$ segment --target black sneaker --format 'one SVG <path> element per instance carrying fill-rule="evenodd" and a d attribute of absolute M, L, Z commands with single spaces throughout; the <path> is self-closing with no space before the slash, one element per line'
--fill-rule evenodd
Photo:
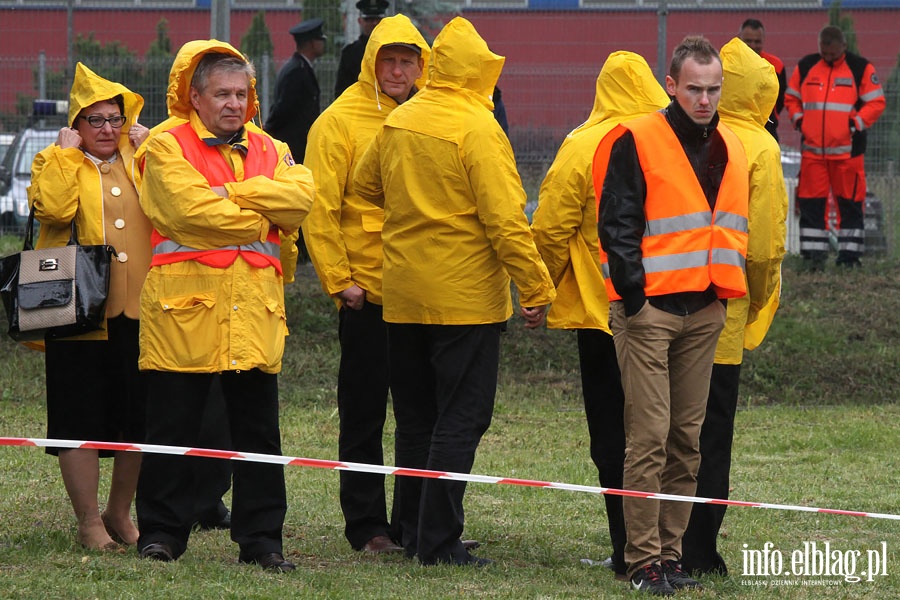
<path fill-rule="evenodd" d="M 680 562 L 670 559 L 662 562 L 662 570 L 666 579 L 672 588 L 676 590 L 685 589 L 691 589 L 698 590 L 702 589 L 702 585 L 696 580 L 692 578 L 684 571 Z"/>
<path fill-rule="evenodd" d="M 639 592 L 657 596 L 667 596 L 674 595 L 675 591 L 668 581 L 663 573 L 662 566 L 658 563 L 652 563 L 639 568 L 631 577 L 631 583 L 634 590 Z"/>

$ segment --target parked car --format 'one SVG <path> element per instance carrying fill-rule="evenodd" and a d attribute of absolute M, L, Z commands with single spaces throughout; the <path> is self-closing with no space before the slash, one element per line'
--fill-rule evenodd
<path fill-rule="evenodd" d="M 34 113 L 28 126 L 16 135 L 0 164 L 0 231 L 10 231 L 19 232 L 23 230 L 29 213 L 27 189 L 30 183 L 32 162 L 37 153 L 56 141 L 59 129 L 65 124 L 68 102 L 39 100 L 34 102 Z"/>
<path fill-rule="evenodd" d="M 12 144 L 15 138 L 15 134 L 4 133 L 0 133 L 0 165 L 3 161 L 3 158 Z"/>

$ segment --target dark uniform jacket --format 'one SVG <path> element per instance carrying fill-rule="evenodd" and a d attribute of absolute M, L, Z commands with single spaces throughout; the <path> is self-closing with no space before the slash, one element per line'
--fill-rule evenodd
<path fill-rule="evenodd" d="M 275 85 L 274 98 L 264 129 L 275 138 L 288 144 L 295 161 L 301 161 L 305 154 L 307 134 L 310 128 L 320 113 L 320 91 L 316 75 L 307 60 L 296 52 L 278 74 Z"/>
<path fill-rule="evenodd" d="M 335 90 L 335 98 L 339 97 L 345 89 L 355 83 L 358 79 L 361 68 L 361 64 L 369 38 L 369 36 L 361 35 L 357 40 L 349 44 L 342 49 L 341 56 L 336 77 Z"/>

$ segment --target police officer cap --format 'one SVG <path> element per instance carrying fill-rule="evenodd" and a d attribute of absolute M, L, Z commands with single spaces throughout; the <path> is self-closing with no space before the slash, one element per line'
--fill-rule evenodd
<path fill-rule="evenodd" d="M 309 39 L 327 39 L 322 29 L 323 23 L 323 19 L 319 18 L 314 18 L 305 20 L 291 28 L 289 32 L 295 39 L 298 42 Z"/>
<path fill-rule="evenodd" d="M 356 7 L 363 16 L 383 17 L 389 5 L 388 0 L 360 0 L 356 3 Z"/>

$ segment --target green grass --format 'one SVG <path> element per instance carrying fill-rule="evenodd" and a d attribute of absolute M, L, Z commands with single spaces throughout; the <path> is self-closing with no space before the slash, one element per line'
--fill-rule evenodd
<path fill-rule="evenodd" d="M 610 552 L 602 498 L 584 493 L 470 483 L 466 499 L 466 536 L 483 542 L 478 554 L 497 561 L 487 569 L 424 568 L 398 557 L 374 558 L 354 553 L 344 539 L 336 472 L 318 469 L 287 467 L 289 505 L 285 533 L 285 554 L 299 566 L 295 574 L 275 575 L 236 563 L 237 549 L 225 532 L 194 533 L 187 553 L 173 565 L 139 561 L 132 547 L 127 553 L 108 555 L 83 551 L 75 544 L 75 522 L 54 460 L 40 449 L 0 447 L 0 597 L 14 599 L 169 598 L 634 598 L 634 594 L 602 568 L 582 565 L 580 558 L 602 559 Z M 792 260 L 785 268 L 783 305 L 765 344 L 745 359 L 732 472 L 732 499 L 889 513 L 900 513 L 900 477 L 897 472 L 900 373 L 897 263 L 873 261 L 860 271 L 804 274 Z M 900 522 L 826 514 L 730 507 L 719 546 L 731 570 L 730 576 L 707 578 L 702 598 L 900 598 Z M 473 472 L 597 486 L 597 475 L 589 456 L 573 332 L 527 331 L 515 317 L 503 341 L 500 378 L 494 421 L 480 448 Z M 327 459 L 337 458 L 336 371 L 336 314 L 308 268 L 302 268 L 287 297 L 291 329 L 281 383 L 284 454 Z M 768 541 L 787 557 L 806 542 L 827 543 L 840 551 L 876 549 L 887 542 L 887 575 L 868 582 L 821 586 L 798 585 L 817 577 L 787 578 L 792 587 L 775 587 L 784 577 L 742 577 L 743 549 L 761 550 Z M 43 357 L 4 338 L 0 342 L 0 436 L 44 437 Z M 393 461 L 391 427 L 385 433 L 386 461 Z M 110 464 L 104 463 L 102 489 L 107 489 Z"/>

